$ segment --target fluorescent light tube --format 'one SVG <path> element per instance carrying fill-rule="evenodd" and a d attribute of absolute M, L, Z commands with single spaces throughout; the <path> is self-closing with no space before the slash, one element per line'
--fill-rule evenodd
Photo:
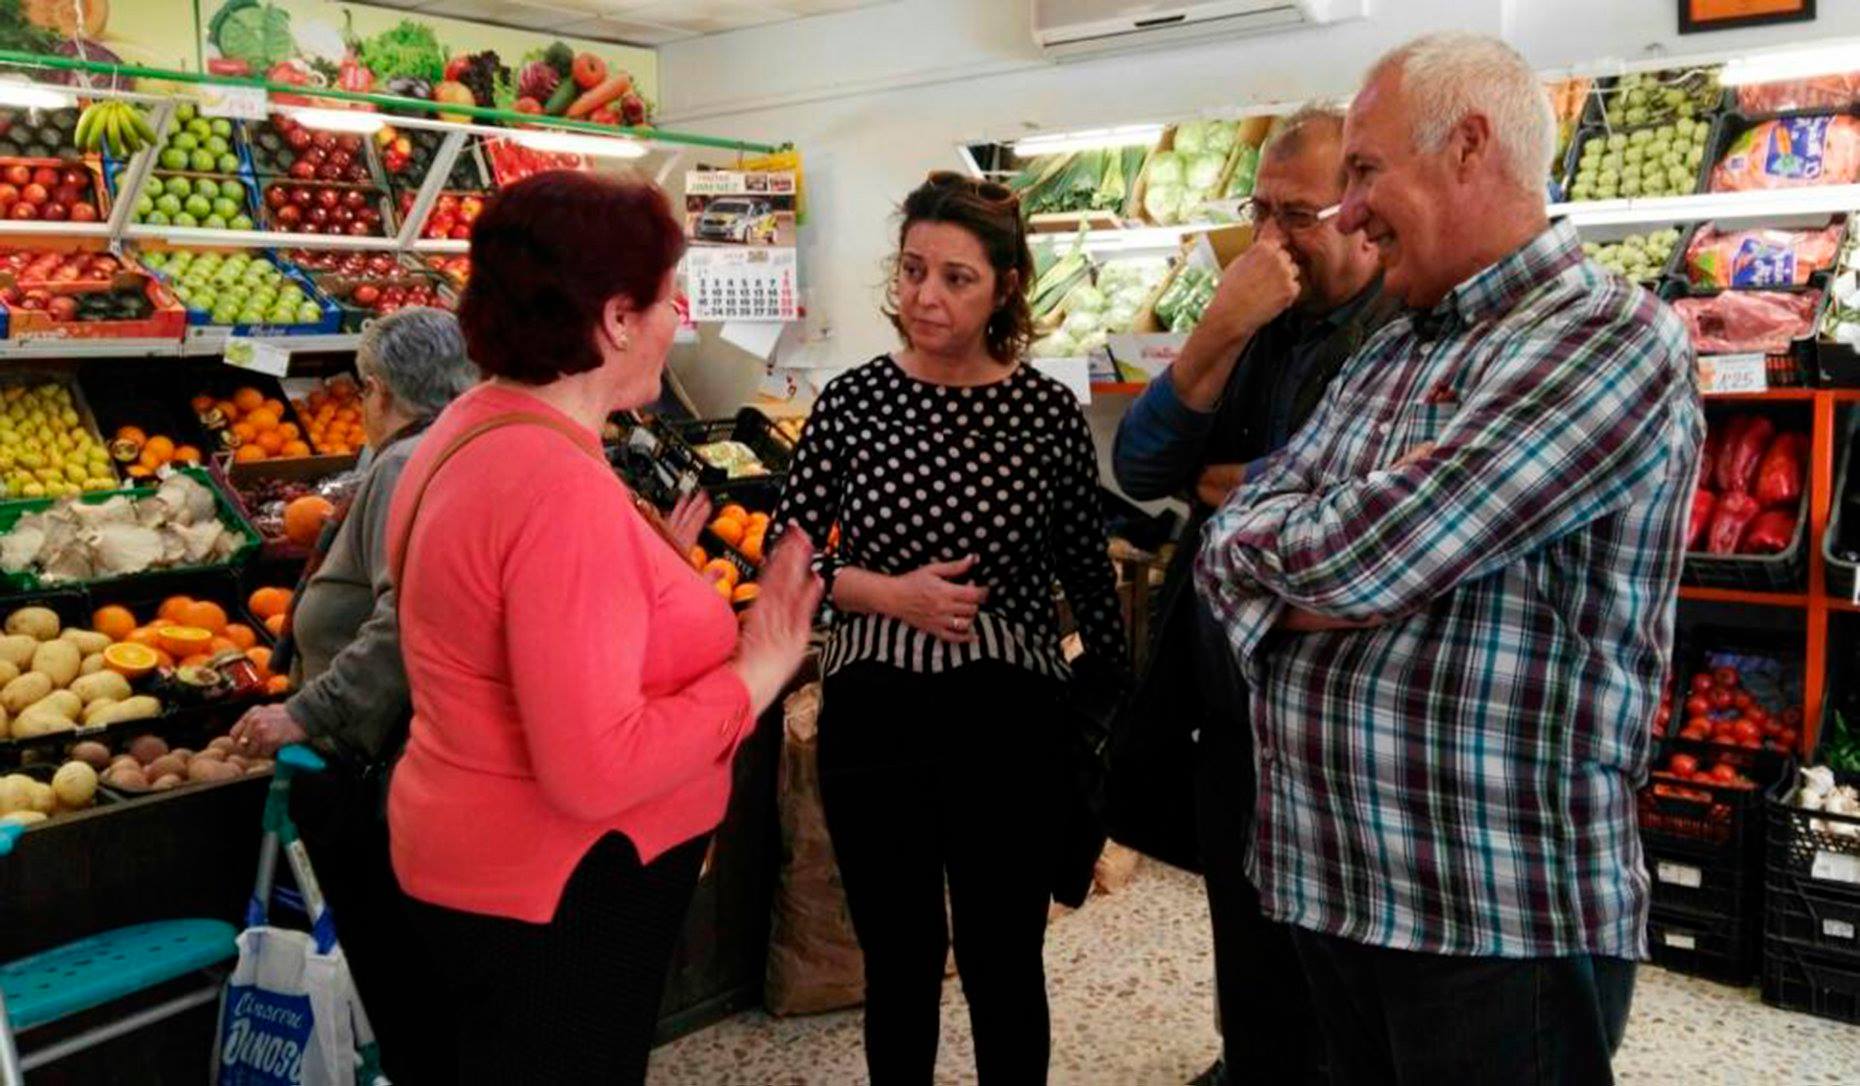
<path fill-rule="evenodd" d="M 373 134 L 387 125 L 387 117 L 374 111 L 320 108 L 303 108 L 291 111 L 290 115 L 299 123 L 308 128 L 346 133 Z"/>
<path fill-rule="evenodd" d="M 57 109 L 73 105 L 75 100 L 69 92 L 26 82 L 0 80 L 0 105 L 31 109 Z"/>
<path fill-rule="evenodd" d="M 1013 144 L 1014 153 L 1021 157 L 1129 146 L 1154 144 L 1162 135 L 1163 125 L 1132 125 L 1119 127 L 1027 137 Z"/>
<path fill-rule="evenodd" d="M 1789 81 L 1860 70 L 1860 44 L 1850 41 L 1811 47 L 1752 54 L 1731 59 L 1723 67 L 1719 80 L 1722 85 L 1730 86 Z"/>
<path fill-rule="evenodd" d="M 629 138 L 613 138 L 556 130 L 517 130 L 511 137 L 518 143 L 535 151 L 569 154 L 577 154 L 592 157 L 639 158 L 646 156 L 651 150 L 645 143 Z"/>

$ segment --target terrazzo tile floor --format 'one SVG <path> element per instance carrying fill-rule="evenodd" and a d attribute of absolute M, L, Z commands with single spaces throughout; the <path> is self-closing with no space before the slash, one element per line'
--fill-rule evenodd
<path fill-rule="evenodd" d="M 1207 1066 L 1218 1046 L 1212 1019 L 1211 958 L 1205 901 L 1198 880 L 1160 865 L 1146 863 L 1130 886 L 1054 923 L 1045 949 L 1054 1027 L 1053 1086 L 1168 1086 L 1185 1083 Z M 1616 1065 L 1620 1083 L 1710 1086 L 1853 1086 L 1860 1083 L 1860 1028 L 1761 1005 L 1754 989 L 1733 989 L 1648 967 L 1640 971 L 1630 1028 Z M 648 1086 L 849 1086 L 865 1082 L 859 1011 L 776 1020 L 760 1012 L 746 1013 L 655 1051 Z M 953 977 L 944 990 L 938 1085 L 975 1083 L 965 1003 Z"/>

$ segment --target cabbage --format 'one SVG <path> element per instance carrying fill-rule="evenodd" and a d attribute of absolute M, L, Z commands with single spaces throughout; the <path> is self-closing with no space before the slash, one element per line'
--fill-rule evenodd
<path fill-rule="evenodd" d="M 1070 313 L 1065 320 L 1060 331 L 1076 339 L 1080 339 L 1097 331 L 1101 328 L 1100 314 L 1095 311 L 1080 311 Z"/>
<path fill-rule="evenodd" d="M 1152 187 L 1159 185 L 1166 187 L 1178 187 L 1183 184 L 1185 176 L 1184 159 L 1179 153 L 1168 151 L 1163 151 L 1151 156 L 1147 184 Z"/>
<path fill-rule="evenodd" d="M 1173 145 L 1175 152 L 1184 155 L 1192 155 L 1200 153 L 1204 150 L 1209 122 L 1190 121 L 1179 124 L 1175 130 Z"/>
<path fill-rule="evenodd" d="M 1152 183 L 1146 189 L 1144 199 L 1144 211 L 1153 222 L 1166 225 L 1178 221 L 1185 195 L 1183 188 L 1178 184 L 1161 185 Z"/>
<path fill-rule="evenodd" d="M 1104 294 L 1089 283 L 1082 283 L 1071 291 L 1063 304 L 1069 314 L 1084 313 L 1098 313 L 1106 307 L 1107 301 Z"/>
<path fill-rule="evenodd" d="M 1237 139 L 1238 127 L 1237 122 L 1220 122 L 1216 121 L 1208 124 L 1205 134 L 1203 146 L 1204 152 L 1217 153 L 1224 157 L 1231 151 Z"/>
<path fill-rule="evenodd" d="M 1029 354 L 1036 358 L 1054 358 L 1075 357 L 1078 353 L 1075 341 L 1063 331 L 1054 333 L 1034 342 L 1029 349 Z"/>
<path fill-rule="evenodd" d="M 1212 194 L 1219 184 L 1221 172 L 1225 165 L 1226 157 L 1225 153 L 1210 153 L 1194 156 L 1188 161 L 1184 186 L 1191 192 L 1201 195 Z"/>

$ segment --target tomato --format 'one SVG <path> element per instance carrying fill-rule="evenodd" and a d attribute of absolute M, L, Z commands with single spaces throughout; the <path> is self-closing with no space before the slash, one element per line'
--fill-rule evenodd
<path fill-rule="evenodd" d="M 1714 721 L 1711 730 L 1711 738 L 1716 741 L 1731 741 L 1735 739 L 1735 720 L 1730 718 Z"/>
<path fill-rule="evenodd" d="M 575 56 L 571 64 L 571 75 L 577 86 L 585 90 L 592 88 L 607 78 L 607 65 L 603 59 L 590 53 L 583 52 Z"/>
<path fill-rule="evenodd" d="M 1784 727 L 1776 737 L 1777 742 L 1787 749 L 1791 750 L 1795 749 L 1798 741 L 1798 733 L 1794 728 Z"/>
<path fill-rule="evenodd" d="M 1738 775 L 1736 767 L 1728 763 L 1721 762 L 1714 766 L 1708 775 L 1713 781 L 1721 783 L 1731 783 L 1737 781 Z"/>
<path fill-rule="evenodd" d="M 1733 701 L 1734 706 L 1741 711 L 1747 712 L 1757 705 L 1749 693 L 1741 690 L 1734 693 Z"/>
<path fill-rule="evenodd" d="M 1758 725 L 1763 735 L 1767 737 L 1774 737 L 1780 734 L 1783 730 L 1782 726 L 1774 721 L 1768 719 L 1761 721 Z"/>
<path fill-rule="evenodd" d="M 1692 677 L 1690 688 L 1692 693 L 1697 694 L 1708 693 L 1715 685 L 1710 675 L 1706 673 L 1701 673 Z"/>
<path fill-rule="evenodd" d="M 1708 727 L 1701 725 L 1689 724 L 1679 733 L 1682 739 L 1704 742 L 1710 740 L 1710 731 Z"/>
<path fill-rule="evenodd" d="M 1670 722 L 1673 714 L 1671 708 L 1667 706 L 1662 706 L 1656 716 L 1656 730 L 1663 733 Z"/>
<path fill-rule="evenodd" d="M 1740 677 L 1736 668 L 1728 666 L 1714 668 L 1712 675 L 1713 682 L 1719 689 L 1734 690 L 1740 685 Z"/>
<path fill-rule="evenodd" d="M 1713 690 L 1709 697 L 1711 707 L 1715 710 L 1723 710 L 1732 708 L 1734 704 L 1734 695 L 1730 689 L 1721 687 Z"/>
<path fill-rule="evenodd" d="M 1707 696 L 1694 695 L 1686 700 L 1686 710 L 1689 716 L 1701 716 L 1709 714 L 1712 708 L 1711 700 Z"/>
<path fill-rule="evenodd" d="M 1791 707 L 1784 710 L 1781 716 L 1781 721 L 1786 727 L 1799 728 L 1803 720 L 1803 713 L 1800 707 Z"/>
<path fill-rule="evenodd" d="M 1699 768 L 1697 759 L 1692 754 L 1678 753 L 1671 757 L 1668 768 L 1674 774 L 1685 777 L 1690 777 L 1696 774 Z"/>

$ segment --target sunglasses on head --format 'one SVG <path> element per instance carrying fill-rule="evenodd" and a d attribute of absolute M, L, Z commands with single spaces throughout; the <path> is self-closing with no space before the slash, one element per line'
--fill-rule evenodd
<path fill-rule="evenodd" d="M 985 200 L 998 203 L 1017 202 L 1017 197 L 1007 185 L 992 181 L 977 179 L 955 171 L 933 171 L 927 176 L 928 184 L 941 188 L 966 187 Z"/>

